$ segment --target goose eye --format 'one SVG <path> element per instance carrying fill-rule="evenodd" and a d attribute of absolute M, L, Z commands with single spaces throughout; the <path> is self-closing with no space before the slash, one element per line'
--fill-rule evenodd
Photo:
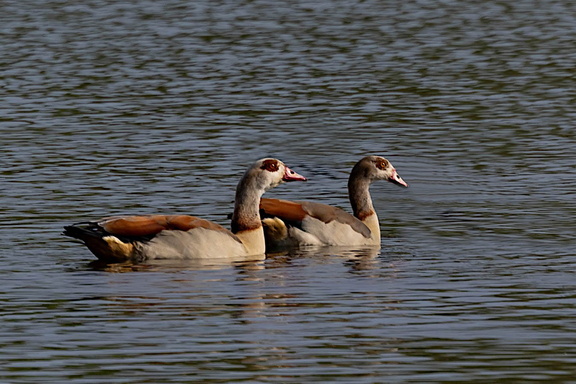
<path fill-rule="evenodd" d="M 384 161 L 380 161 L 378 162 L 377 163 L 377 168 L 381 170 L 385 170 L 387 168 L 388 164 L 388 163 Z"/>
<path fill-rule="evenodd" d="M 264 161 L 261 167 L 261 169 L 268 170 L 266 171 L 274 172 L 278 171 L 279 167 L 278 162 L 274 160 L 267 160 L 265 161 Z"/>

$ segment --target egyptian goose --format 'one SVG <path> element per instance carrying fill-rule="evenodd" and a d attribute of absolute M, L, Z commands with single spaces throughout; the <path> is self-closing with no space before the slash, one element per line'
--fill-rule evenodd
<path fill-rule="evenodd" d="M 339 208 L 319 203 L 303 201 L 291 201 L 265 198 L 261 199 L 260 207 L 262 214 L 267 247 L 268 250 L 301 245 L 361 245 L 380 246 L 381 237 L 379 221 L 373 206 L 369 190 L 371 183 L 376 180 L 386 180 L 400 186 L 408 187 L 392 165 L 387 159 L 377 156 L 367 156 L 358 161 L 351 171 L 348 183 L 349 197 L 354 214 L 352 215 Z"/>
<path fill-rule="evenodd" d="M 84 222 L 65 227 L 64 235 L 82 240 L 92 253 L 101 260 L 112 261 L 162 259 L 194 259 L 233 258 L 241 256 L 260 255 L 265 252 L 265 240 L 259 212 L 259 201 L 265 191 L 285 181 L 305 181 L 306 178 L 293 171 L 277 159 L 266 158 L 256 161 L 245 173 L 237 185 L 234 211 L 231 224 L 232 232 L 211 221 L 187 215 L 159 215 L 111 217 L 92 222 Z"/>

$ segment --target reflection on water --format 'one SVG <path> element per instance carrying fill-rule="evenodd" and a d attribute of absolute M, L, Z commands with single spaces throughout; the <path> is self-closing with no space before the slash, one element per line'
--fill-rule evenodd
<path fill-rule="evenodd" d="M 87 266 L 96 271 L 101 271 L 122 273 L 127 272 L 175 272 L 189 270 L 206 270 L 231 269 L 246 271 L 255 271 L 267 268 L 276 268 L 289 267 L 295 259 L 306 257 L 312 257 L 317 260 L 328 259 L 328 260 L 341 259 L 353 270 L 372 270 L 376 264 L 381 250 L 377 247 L 367 247 L 357 248 L 322 246 L 307 246 L 299 249 L 259 255 L 243 256 L 233 259 L 209 259 L 187 260 L 159 259 L 141 261 L 129 261 L 113 263 L 100 260 L 91 261 Z"/>
<path fill-rule="evenodd" d="M 204 260 L 206 259 L 184 260 L 158 259 L 142 262 L 128 261 L 117 263 L 111 263 L 100 260 L 96 260 L 89 263 L 89 267 L 97 271 L 116 272 L 120 273 L 125 272 L 155 272 L 159 271 L 166 272 L 173 272 L 187 270 L 208 270 L 230 268 L 249 269 L 262 269 L 264 260 L 266 259 L 266 254 L 260 255 L 252 255 L 248 257 L 239 257 L 236 259 L 224 259 Z"/>
<path fill-rule="evenodd" d="M 47 1 L 36 3 L 3 1 L 0 19 L 3 36 L 0 129 L 0 300 L 3 310 L 0 331 L 0 382 L 116 383 L 201 382 L 486 382 L 573 381 L 574 373 L 574 237 L 574 68 L 576 32 L 576 8 L 568 0 L 498 2 L 428 1 L 298 1 L 281 4 L 265 0 L 242 2 L 207 1 L 117 2 L 98 0 L 82 4 Z M 393 186 L 376 184 L 370 189 L 382 224 L 382 249 L 305 248 L 256 260 L 211 265 L 173 262 L 98 265 L 84 248 L 60 237 L 63 224 L 118 214 L 184 213 L 205 217 L 228 227 L 235 186 L 246 165 L 263 156 L 278 157 L 310 178 L 307 184 L 277 188 L 266 196 L 318 201 L 350 210 L 345 183 L 354 163 L 367 153 L 387 156 L 411 185 L 401 193 Z"/>

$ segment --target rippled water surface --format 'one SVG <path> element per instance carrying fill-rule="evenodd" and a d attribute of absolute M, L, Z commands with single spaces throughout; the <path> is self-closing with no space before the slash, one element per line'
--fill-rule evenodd
<path fill-rule="evenodd" d="M 7 1 L 0 4 L 0 149 L 0 325 L 0 381 L 10 383 L 130 383 L 237 382 L 266 383 L 341 382 L 351 383 L 572 382 L 576 376 L 575 211 L 576 3 L 567 0 L 471 1 L 250 1 Z M 96 265 L 87 249 L 60 236 L 63 224 L 115 214 L 189 213 L 227 225 L 237 180 L 248 164 L 262 156 L 276 156 L 311 180 L 270 190 L 268 196 L 322 201 L 348 209 L 346 180 L 353 163 L 366 154 L 382 154 L 392 161 L 410 189 L 375 183 L 371 191 L 383 226 L 381 251 L 336 248 L 296 250 L 260 261 L 225 264 L 170 263 Z"/>

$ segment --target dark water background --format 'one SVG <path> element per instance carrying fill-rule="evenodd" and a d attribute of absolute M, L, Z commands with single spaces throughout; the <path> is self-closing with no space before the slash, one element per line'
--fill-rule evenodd
<path fill-rule="evenodd" d="M 481 383 L 574 382 L 576 374 L 575 207 L 576 3 L 568 0 L 470 1 L 205 1 L 7 1 L 0 4 L 0 382 L 13 383 L 215 383 L 390 382 L 435 383 L 474 382 Z M 235 184 L 249 162 L 265 156 L 277 156 L 311 181 L 281 186 L 267 195 L 321 201 L 349 209 L 345 187 L 351 165 L 367 153 L 387 156 L 410 185 L 408 191 L 381 182 L 371 188 L 383 230 L 382 250 L 372 253 L 354 249 L 304 250 L 269 256 L 266 261 L 228 265 L 161 264 L 94 267 L 88 250 L 61 237 L 61 226 L 77 221 L 124 213 L 189 213 L 228 225 Z"/>

